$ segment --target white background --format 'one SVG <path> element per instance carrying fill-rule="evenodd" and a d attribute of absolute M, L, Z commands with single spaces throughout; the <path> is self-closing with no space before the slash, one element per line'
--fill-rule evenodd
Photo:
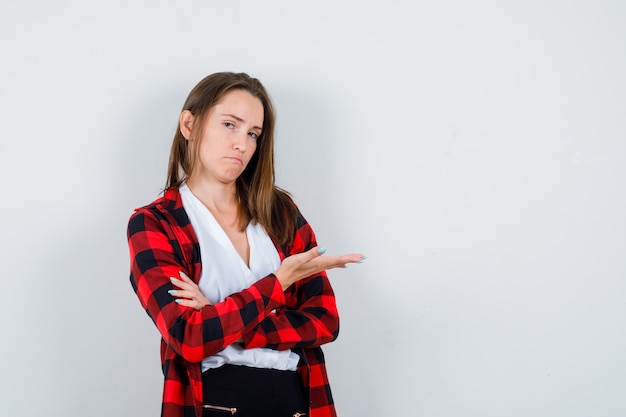
<path fill-rule="evenodd" d="M 277 183 L 291 191 L 329 253 L 360 251 L 370 256 L 366 263 L 330 273 L 343 319 L 340 338 L 325 348 L 340 417 L 419 416 L 437 417 L 626 416 L 626 266 L 625 173 L 626 129 L 626 4 L 620 1 L 315 1 L 119 1 L 4 1 L 0 6 L 0 170 L 2 186 L 0 249 L 2 264 L 0 416 L 158 416 L 160 409 L 161 383 L 157 331 L 139 305 L 129 283 L 125 226 L 133 208 L 154 200 L 164 184 L 170 143 L 184 98 L 200 78 L 219 70 L 245 71 L 261 79 L 274 99 L 278 114 Z"/>

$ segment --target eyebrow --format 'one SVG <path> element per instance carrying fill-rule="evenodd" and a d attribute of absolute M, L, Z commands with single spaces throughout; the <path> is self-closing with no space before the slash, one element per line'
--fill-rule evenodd
<path fill-rule="evenodd" d="M 222 114 L 222 116 L 230 117 L 234 119 L 239 122 L 244 122 L 244 119 L 232 114 Z M 253 126 L 253 129 L 257 129 L 260 131 L 262 131 L 262 127 L 257 126 Z"/>

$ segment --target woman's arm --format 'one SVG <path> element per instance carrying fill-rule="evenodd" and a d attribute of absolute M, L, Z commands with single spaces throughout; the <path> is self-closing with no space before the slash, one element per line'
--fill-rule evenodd
<path fill-rule="evenodd" d="M 149 209 L 141 209 L 131 216 L 128 226 L 128 239 L 131 263 L 131 283 L 142 305 L 154 322 L 165 342 L 176 352 L 189 362 L 197 362 L 220 351 L 240 338 L 259 324 L 274 309 L 284 305 L 285 299 L 281 284 L 273 274 L 258 281 L 247 289 L 231 295 L 222 302 L 205 306 L 199 310 L 180 305 L 168 291 L 174 289 L 170 277 L 178 278 L 181 271 L 190 274 L 185 265 L 183 253 L 186 245 L 193 245 L 192 240 L 181 233 L 176 234 L 172 225 Z"/>
<path fill-rule="evenodd" d="M 286 305 L 278 308 L 271 314 L 267 316 L 251 331 L 244 333 L 244 347 L 248 348 L 263 347 L 280 350 L 302 347 L 315 347 L 335 340 L 339 331 L 339 318 L 334 293 L 324 272 L 294 284 L 286 293 Z"/>
<path fill-rule="evenodd" d="M 277 308 L 268 315 L 260 325 L 269 324 L 274 331 L 280 323 L 269 323 L 274 317 L 284 315 L 283 324 L 287 326 L 280 337 L 280 341 L 270 345 L 265 339 L 260 346 L 278 349 L 286 349 L 286 343 L 300 342 L 289 347 L 316 346 L 335 340 L 338 330 L 338 319 L 334 302 L 334 296 L 324 270 L 316 275 L 290 286 L 285 295 L 286 305 Z M 203 295 L 197 284 L 184 274 L 180 272 L 180 279 L 173 279 L 172 283 L 178 289 L 168 291 L 172 296 L 176 297 L 179 304 L 199 310 L 210 304 L 209 300 Z M 322 258 L 327 269 L 332 268 L 332 264 L 340 262 L 343 266 L 352 255 L 326 257 Z M 289 262 L 303 255 L 310 257 L 316 255 L 307 253 L 290 258 Z M 301 299 L 305 300 L 305 305 L 299 305 Z M 352 259 L 361 259 L 361 255 L 357 255 Z M 243 342 L 242 338 L 236 342 Z M 333 300 L 333 304 L 327 303 Z M 312 330 L 314 335 L 310 336 Z M 328 305 L 323 305 L 325 301 Z M 298 331 L 294 332 L 295 327 Z"/>
<path fill-rule="evenodd" d="M 317 244 L 314 232 L 304 218 L 300 215 L 298 221 L 299 225 L 293 245 L 280 267 L 275 273 L 281 282 L 289 282 L 288 274 L 304 274 L 306 278 L 299 280 L 285 290 L 285 305 L 278 308 L 271 314 L 267 316 L 251 331 L 244 333 L 244 344 L 246 348 L 264 347 L 280 350 L 301 347 L 315 347 L 335 340 L 339 330 L 339 318 L 334 293 L 325 270 L 333 268 L 342 267 L 349 263 L 360 262 L 364 257 L 360 253 L 340 256 L 318 256 L 303 264 L 297 264 L 296 259 L 304 255 L 303 251 L 311 252 Z"/>

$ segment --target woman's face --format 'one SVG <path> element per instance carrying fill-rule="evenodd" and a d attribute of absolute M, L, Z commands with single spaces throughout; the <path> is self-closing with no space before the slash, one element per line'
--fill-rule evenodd
<path fill-rule="evenodd" d="M 233 183 L 243 172 L 255 152 L 257 144 L 257 139 L 261 134 L 264 118 L 264 110 L 261 101 L 245 90 L 232 90 L 226 94 L 210 109 L 205 121 L 204 130 L 200 140 L 198 152 L 190 180 L 211 181 L 218 181 L 226 184 Z"/>

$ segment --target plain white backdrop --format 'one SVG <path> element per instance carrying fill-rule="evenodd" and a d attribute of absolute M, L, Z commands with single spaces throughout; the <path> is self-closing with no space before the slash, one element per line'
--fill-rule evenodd
<path fill-rule="evenodd" d="M 626 5 L 619 1 L 337 1 L 331 2 L 110 0 L 106 2 L 32 0 L 0 3 L 0 173 L 3 179 L 0 244 L 3 278 L 0 415 L 8 417 L 157 416 L 160 411 L 161 381 L 157 331 L 139 305 L 129 283 L 125 225 L 133 209 L 156 198 L 164 184 L 169 147 L 184 98 L 197 81 L 214 71 L 244 71 L 263 80 L 277 106 L 277 182 L 291 192 L 330 253 L 360 251 L 370 256 L 366 263 L 331 273 L 342 317 L 341 337 L 325 349 L 340 417 L 400 415 L 432 417 L 626 416 L 626 269 L 625 166 L 626 148 Z"/>

